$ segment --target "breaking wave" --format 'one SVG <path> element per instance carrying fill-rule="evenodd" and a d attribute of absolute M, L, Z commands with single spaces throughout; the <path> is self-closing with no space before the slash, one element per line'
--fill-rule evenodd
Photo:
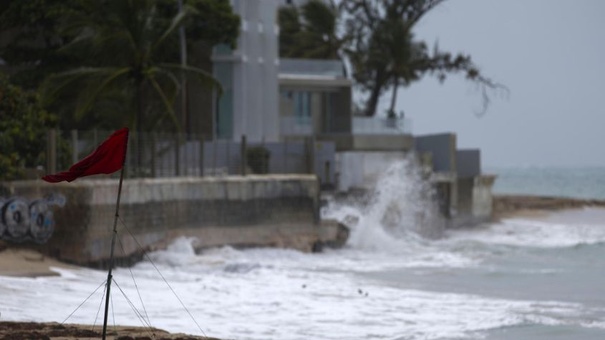
<path fill-rule="evenodd" d="M 438 206 L 431 187 L 422 175 L 421 169 L 412 157 L 389 164 L 379 176 L 373 189 L 365 191 L 361 194 L 343 199 L 332 198 L 322 212 L 324 218 L 335 219 L 348 226 L 351 230 L 348 246 L 360 249 L 367 249 L 397 251 L 402 248 L 424 243 L 428 239 L 438 238 L 442 235 L 445 223 L 438 213 Z"/>

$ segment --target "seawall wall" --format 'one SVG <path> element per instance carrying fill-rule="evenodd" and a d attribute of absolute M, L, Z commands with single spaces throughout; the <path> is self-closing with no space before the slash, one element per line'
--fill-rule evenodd
<path fill-rule="evenodd" d="M 331 242 L 337 237 L 338 227 L 335 223 L 320 223 L 319 212 L 319 183 L 315 175 L 267 175 L 261 176 L 239 176 L 206 178 L 190 177 L 124 180 L 117 227 L 119 238 L 115 250 L 116 257 L 123 260 L 130 259 L 148 250 L 163 248 L 177 236 L 192 236 L 198 238 L 197 248 L 201 248 L 225 245 L 244 246 L 265 246 L 288 247 L 310 252 L 318 242 Z M 113 179 L 82 179 L 71 183 L 48 184 L 40 180 L 8 182 L 2 185 L 4 200 L 20 198 L 30 201 L 52 196 L 63 198 L 63 206 L 54 205 L 48 209 L 53 215 L 54 231 L 46 243 L 36 246 L 43 252 L 62 260 L 79 264 L 103 264 L 109 257 L 118 188 L 118 181 Z"/>

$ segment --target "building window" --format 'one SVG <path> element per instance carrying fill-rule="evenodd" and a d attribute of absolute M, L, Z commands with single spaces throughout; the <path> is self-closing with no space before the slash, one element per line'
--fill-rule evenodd
<path fill-rule="evenodd" d="M 294 114 L 298 123 L 305 124 L 310 124 L 311 110 L 311 96 L 309 92 L 294 92 Z"/>
<path fill-rule="evenodd" d="M 232 55 L 233 51 L 229 45 L 225 44 L 219 44 L 214 47 L 214 54 L 218 56 L 227 56 Z"/>
<path fill-rule="evenodd" d="M 223 89 L 222 94 L 217 103 L 218 107 L 216 114 L 216 121 L 215 132 L 218 138 L 231 138 L 233 133 L 233 65 L 230 63 L 216 63 L 214 66 L 214 76 L 220 83 Z"/>

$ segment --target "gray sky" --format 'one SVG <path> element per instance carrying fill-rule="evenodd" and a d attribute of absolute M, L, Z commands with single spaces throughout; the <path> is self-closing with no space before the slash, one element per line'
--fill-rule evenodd
<path fill-rule="evenodd" d="M 450 0 L 427 15 L 418 25 L 415 32 L 417 37 L 423 39 L 431 46 L 436 40 L 443 51 L 469 53 L 485 75 L 506 85 L 510 90 L 510 97 L 492 95 L 492 104 L 487 114 L 479 119 L 473 113 L 481 108 L 481 97 L 475 86 L 460 75 L 450 76 L 442 86 L 434 77 L 428 77 L 399 92 L 398 105 L 413 122 L 413 134 L 428 134 L 448 131 L 458 133 L 458 148 L 481 148 L 483 166 L 605 166 L 605 50 L 605 0 Z M 381 101 L 382 110 L 386 108 L 390 98 L 386 94 Z"/>

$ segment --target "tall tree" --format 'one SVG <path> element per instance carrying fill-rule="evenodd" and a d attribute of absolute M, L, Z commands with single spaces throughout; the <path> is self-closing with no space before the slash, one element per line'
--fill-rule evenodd
<path fill-rule="evenodd" d="M 343 59 L 343 49 L 348 40 L 348 36 L 343 34 L 339 34 L 340 20 L 341 20 L 340 9 L 333 0 L 328 1 L 316 0 L 311 0 L 303 4 L 300 8 L 293 6 L 289 6 L 281 7 L 278 14 L 279 22 L 281 28 L 280 37 L 280 56 L 288 58 L 327 59 Z"/>
<path fill-rule="evenodd" d="M 59 29 L 62 19 L 69 16 L 74 12 L 82 9 L 86 0 L 46 0 L 26 1 L 10 0 L 0 2 L 0 58 L 10 67 L 11 81 L 27 89 L 35 89 L 45 77 L 52 73 L 67 69 L 79 63 L 77 56 L 67 55 L 58 50 L 74 37 L 62 33 Z"/>
<path fill-rule="evenodd" d="M 184 3 L 195 10 L 185 21 L 188 43 L 203 43 L 211 47 L 220 44 L 225 44 L 234 48 L 239 34 L 240 20 L 238 15 L 234 13 L 229 0 L 184 0 Z M 160 0 L 168 3 L 170 6 L 174 6 L 174 0 Z"/>
<path fill-rule="evenodd" d="M 21 1 L 13 0 L 0 3 L 0 41 L 4 42 L 0 47 L 0 56 L 7 64 L 11 79 L 29 88 L 36 88 L 50 73 L 60 74 L 49 79 L 45 88 L 54 100 L 45 102 L 48 109 L 60 114 L 62 129 L 99 127 L 108 129 L 125 124 L 134 124 L 146 130 L 156 126 L 176 128 L 174 122 L 165 122 L 172 110 L 167 105 L 179 90 L 179 84 L 173 81 L 182 73 L 194 78 L 210 80 L 209 75 L 194 67 L 180 67 L 179 62 L 179 49 L 176 29 L 180 23 L 185 24 L 188 45 L 201 44 L 204 48 L 195 50 L 197 59 L 209 60 L 212 47 L 219 43 L 234 45 L 238 34 L 239 18 L 232 10 L 228 0 L 184 0 L 187 10 L 180 16 L 176 0 L 51 0 Z M 146 100 L 133 101 L 138 92 Z M 138 123 L 133 111 L 140 114 Z M 208 54 L 200 59 L 198 54 Z M 163 94 L 159 94 L 157 84 Z"/>
<path fill-rule="evenodd" d="M 57 74 L 49 78 L 45 87 L 46 98 L 53 99 L 58 94 L 77 89 L 77 100 L 75 104 L 76 118 L 82 118 L 96 105 L 102 106 L 112 102 L 119 107 L 122 115 L 122 124 L 133 126 L 137 132 L 148 131 L 154 129 L 179 131 L 181 127 L 174 111 L 174 100 L 180 88 L 179 76 L 184 75 L 211 85 L 217 84 L 209 73 L 201 69 L 177 63 L 178 47 L 175 35 L 178 28 L 189 17 L 198 13 L 191 7 L 186 7 L 186 11 L 178 12 L 174 6 L 172 18 L 166 18 L 157 1 L 147 0 L 106 0 L 88 2 L 86 10 L 76 13 L 65 22 L 64 31 L 72 34 L 76 37 L 61 50 L 69 53 L 86 56 L 86 63 L 81 67 Z"/>
<path fill-rule="evenodd" d="M 412 29 L 429 12 L 446 0 L 386 0 L 382 1 L 362 0 L 342 0 L 347 13 L 346 28 L 355 37 L 348 53 L 353 70 L 353 76 L 362 91 L 369 94 L 365 104 L 364 115 L 375 116 L 378 102 L 382 94 L 391 87 L 392 93 L 389 114 L 394 114 L 396 103 L 397 89 L 402 85 L 406 86 L 428 74 L 436 75 L 440 81 L 444 81 L 449 73 L 464 72 L 467 78 L 481 86 L 483 103 L 482 113 L 486 111 L 489 100 L 487 90 L 503 87 L 488 78 L 484 77 L 468 55 L 460 54 L 455 55 L 435 49 L 430 54 L 425 43 L 413 39 Z"/>
<path fill-rule="evenodd" d="M 0 180 L 13 180 L 23 178 L 25 167 L 31 168 L 45 165 L 46 133 L 49 128 L 56 127 L 57 117 L 49 113 L 42 108 L 39 98 L 35 92 L 27 91 L 9 82 L 5 75 L 0 74 Z"/>
<path fill-rule="evenodd" d="M 281 6 L 278 11 L 278 21 L 280 29 L 279 42 L 279 56 L 283 58 L 294 58 L 299 57 L 298 52 L 298 36 L 302 30 L 302 25 L 300 19 L 299 9 L 295 6 Z"/>

